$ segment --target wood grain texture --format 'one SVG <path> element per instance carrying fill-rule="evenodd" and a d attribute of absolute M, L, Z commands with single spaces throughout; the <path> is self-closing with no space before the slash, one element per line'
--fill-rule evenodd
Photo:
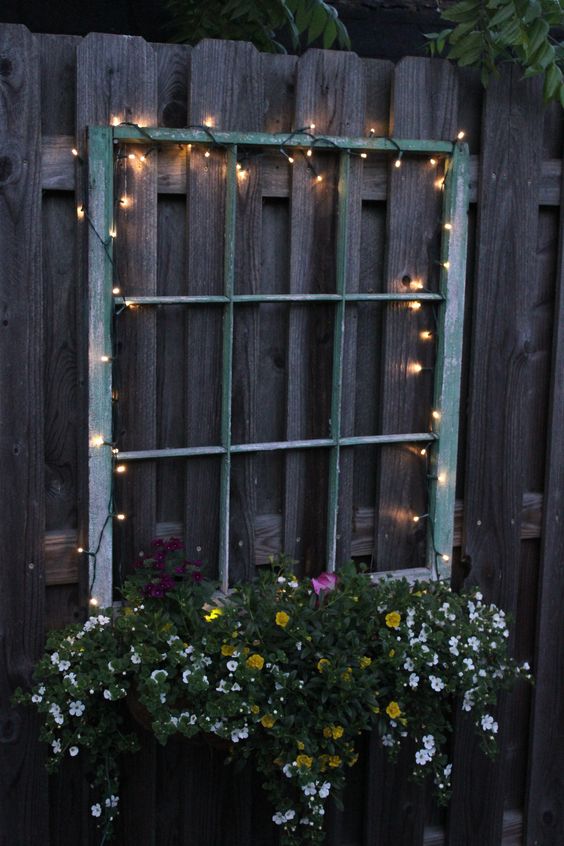
<path fill-rule="evenodd" d="M 313 158 L 323 181 L 317 184 L 303 157 L 298 157 L 292 168 L 292 187 L 290 215 L 290 293 L 335 291 L 334 249 L 337 172 L 334 156 L 321 156 Z M 288 329 L 286 434 L 287 439 L 327 436 L 330 406 L 333 313 L 328 309 L 312 310 L 299 306 L 290 310 Z M 294 129 L 315 124 L 315 134 L 353 134 L 363 128 L 357 122 L 363 106 L 362 68 L 357 56 L 347 54 L 309 50 L 299 61 L 297 66 Z M 327 457 L 323 455 L 305 455 L 289 452 L 286 459 L 284 506 L 284 551 L 301 562 L 307 573 L 322 569 L 325 556 L 325 540 L 327 489 Z"/>
<path fill-rule="evenodd" d="M 407 159 L 399 169 L 392 166 L 390 175 L 387 226 L 386 291 L 409 291 L 410 282 L 421 282 L 426 289 L 437 290 L 442 193 L 435 186 L 437 172 L 427 160 L 415 161 Z M 381 407 L 380 426 L 383 433 L 407 431 L 414 425 L 418 431 L 428 430 L 430 421 L 432 372 L 413 373 L 413 363 L 418 362 L 428 367 L 432 366 L 432 347 L 419 339 L 419 331 L 429 328 L 430 309 L 412 312 L 403 304 L 387 307 L 383 317 Z M 418 451 L 405 447 L 384 447 L 381 452 L 377 496 L 379 521 L 375 536 L 374 569 L 398 568 L 423 565 L 425 532 L 412 522 L 412 516 L 427 512 L 425 469 Z M 458 123 L 458 89 L 456 73 L 452 67 L 424 59 L 406 58 L 397 65 L 394 78 L 393 101 L 393 134 L 399 137 L 409 137 L 451 139 L 455 137 Z M 414 101 L 412 94 L 415 87 L 426 94 Z"/>
<path fill-rule="evenodd" d="M 43 400 L 44 337 L 41 256 L 40 101 L 40 56 L 37 42 L 25 27 L 5 25 L 0 28 L 0 259 L 2 270 L 0 302 L 0 496 L 1 507 L 0 532 L 0 678 L 0 843 L 39 846 L 48 842 L 46 776 L 43 767 L 43 750 L 37 739 L 38 720 L 27 710 L 12 707 L 10 698 L 16 686 L 29 686 L 34 663 L 39 657 L 43 642 L 44 594 L 43 530 L 45 522 Z"/>
<path fill-rule="evenodd" d="M 89 35 L 82 41 L 77 54 L 77 101 L 76 122 L 78 144 L 82 145 L 84 128 L 90 124 L 108 124 L 115 120 L 154 124 L 157 118 L 156 60 L 151 47 L 139 38 L 96 35 Z M 156 163 L 149 158 L 143 165 L 124 158 L 116 172 L 116 188 L 120 197 L 127 197 L 128 206 L 120 206 L 116 222 L 118 234 L 116 241 L 115 281 L 126 293 L 156 294 L 156 242 L 157 222 Z M 116 434 L 120 448 L 133 448 L 156 443 L 156 326 L 154 310 L 124 314 L 117 341 L 119 345 L 119 372 L 115 373 L 116 385 L 120 397 Z M 148 464 L 127 474 L 127 481 L 118 492 L 117 507 L 129 515 L 127 526 L 116 540 L 122 562 L 132 557 L 134 549 L 143 545 L 153 534 L 156 517 L 156 476 L 154 466 Z M 123 800 L 124 843 L 151 844 L 153 840 L 154 741 L 144 746 L 141 757 L 127 774 Z M 138 801 L 146 810 L 142 819 L 136 810 Z M 135 391 L 126 390 L 129 383 L 138 386 Z"/>
<path fill-rule="evenodd" d="M 521 399 L 527 389 L 530 349 L 528 319 L 529 280 L 535 273 L 538 190 L 540 172 L 538 152 L 542 143 L 542 111 L 536 83 L 520 83 L 516 72 L 506 71 L 487 91 L 482 126 L 482 149 L 478 228 L 478 249 L 474 287 L 472 349 L 465 487 L 466 504 L 464 550 L 471 563 L 470 582 L 479 585 L 488 601 L 494 601 L 513 615 L 517 609 L 520 526 L 520 507 L 524 488 L 519 446 L 527 435 L 522 424 Z M 449 816 L 449 838 L 454 842 L 492 846 L 500 841 L 506 778 L 505 762 L 507 697 L 501 697 L 499 711 L 501 753 L 495 763 L 486 763 L 477 749 L 476 739 L 467 721 L 458 721 L 454 752 L 454 793 Z"/>
<path fill-rule="evenodd" d="M 546 460 L 541 554 L 537 611 L 537 640 L 533 671 L 536 681 L 533 698 L 526 804 L 526 842 L 532 846 L 556 846 L 564 841 L 564 653 L 562 634 L 564 623 L 564 431 L 562 424 L 564 417 L 564 190 L 563 186 L 559 231 L 558 260 L 554 309 L 552 367 Z"/>

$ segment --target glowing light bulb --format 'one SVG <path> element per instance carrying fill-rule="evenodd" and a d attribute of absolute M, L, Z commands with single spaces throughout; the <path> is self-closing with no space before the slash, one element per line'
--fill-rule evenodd
<path fill-rule="evenodd" d="M 106 355 L 102 355 L 100 358 L 101 362 L 102 362 L 106 363 L 111 361 L 112 360 L 110 356 Z"/>
<path fill-rule="evenodd" d="M 117 232 L 115 228 L 112 228 L 109 232 L 109 234 L 110 238 L 115 239 L 117 236 Z"/>
<path fill-rule="evenodd" d="M 362 159 L 366 159 L 367 157 L 367 153 L 361 151 L 360 156 Z"/>
<path fill-rule="evenodd" d="M 440 484 L 444 484 L 446 481 L 446 474 L 444 473 L 442 473 L 438 475 L 437 480 Z"/>
<path fill-rule="evenodd" d="M 419 373 L 423 370 L 423 366 L 419 363 L 417 362 L 412 365 L 412 371 L 415 373 Z"/>
<path fill-rule="evenodd" d="M 444 229 L 448 231 L 452 230 L 452 224 L 450 223 L 445 223 L 444 225 Z"/>
<path fill-rule="evenodd" d="M 322 182 L 323 178 L 323 176 L 321 175 L 317 175 L 316 177 L 316 181 L 318 182 Z"/>
<path fill-rule="evenodd" d="M 418 515 L 414 515 L 416 516 L 413 516 L 412 520 L 414 523 L 418 523 L 420 521 L 420 517 Z"/>
<path fill-rule="evenodd" d="M 146 155 L 142 154 L 139 158 L 139 159 L 141 162 L 145 162 L 146 160 Z"/>
<path fill-rule="evenodd" d="M 118 513 L 117 515 L 116 513 L 116 517 L 119 521 L 123 521 L 126 519 L 126 515 L 122 513 Z"/>
<path fill-rule="evenodd" d="M 306 152 L 306 156 L 309 157 L 313 156 L 312 155 L 312 150 L 310 147 Z"/>
<path fill-rule="evenodd" d="M 93 597 L 92 596 L 89 600 L 89 604 L 95 607 L 99 606 L 99 602 L 97 598 Z"/>
<path fill-rule="evenodd" d="M 113 117 L 111 121 L 112 125 L 114 126 L 118 126 L 120 122 L 118 117 Z"/>
<path fill-rule="evenodd" d="M 288 156 L 288 161 L 291 165 L 292 164 L 294 163 L 294 158 L 292 156 Z"/>
<path fill-rule="evenodd" d="M 240 181 L 244 181 L 247 177 L 248 173 L 248 171 L 242 169 L 238 171 L 237 175 Z"/>
<path fill-rule="evenodd" d="M 126 466 L 122 464 L 116 467 L 116 472 L 118 473 L 122 473 L 126 472 Z"/>
<path fill-rule="evenodd" d="M 309 126 L 310 130 L 313 131 L 315 130 L 316 126 L 316 124 L 315 123 L 311 123 Z"/>
<path fill-rule="evenodd" d="M 82 554 L 84 551 L 85 550 L 81 547 L 78 547 L 77 549 L 77 553 Z"/>
<path fill-rule="evenodd" d="M 446 554 L 442 554 L 441 556 L 442 560 L 446 562 L 450 561 L 450 556 Z"/>
<path fill-rule="evenodd" d="M 443 264 L 443 267 L 448 270 L 450 267 L 450 263 L 449 261 L 445 261 Z"/>
<path fill-rule="evenodd" d="M 130 160 L 134 160 L 138 157 L 134 154 L 136 153 L 132 153 L 128 154 L 128 159 Z"/>
<path fill-rule="evenodd" d="M 84 217 L 85 211 L 84 213 L 84 208 L 83 206 L 79 206 L 78 208 L 77 206 L 77 216 L 80 220 L 81 219 Z"/>
<path fill-rule="evenodd" d="M 434 166 L 437 164 L 437 159 L 433 157 L 432 156 L 429 160 L 429 163 Z"/>
<path fill-rule="evenodd" d="M 432 414 L 433 419 L 438 420 L 442 419 L 441 418 L 441 415 L 439 411 L 438 410 L 434 410 L 433 409 Z"/>
<path fill-rule="evenodd" d="M 239 171 L 240 171 L 242 166 L 241 165 L 238 161 L 236 164 L 236 170 Z"/>
<path fill-rule="evenodd" d="M 424 340 L 428 340 L 432 339 L 432 332 L 429 330 L 425 330 L 420 333 L 420 338 Z"/>
<path fill-rule="evenodd" d="M 77 149 L 76 148 L 72 148 L 71 150 L 71 154 L 75 157 L 78 157 L 79 154 Z"/>
<path fill-rule="evenodd" d="M 457 139 L 459 140 L 463 140 L 466 134 L 464 130 L 463 132 L 462 130 L 457 133 Z"/>
<path fill-rule="evenodd" d="M 204 154 L 205 157 L 207 158 L 211 157 L 209 156 L 211 155 L 209 150 L 206 150 Z"/>
<path fill-rule="evenodd" d="M 374 128 L 370 128 L 369 133 L 371 135 L 375 135 L 376 131 Z"/>
<path fill-rule="evenodd" d="M 91 442 L 94 447 L 100 447 L 104 444 L 104 440 L 103 436 L 99 435 L 95 436 L 94 436 Z"/>
<path fill-rule="evenodd" d="M 113 447 L 111 451 L 113 455 L 117 455 L 119 453 L 119 449 L 115 447 Z"/>
<path fill-rule="evenodd" d="M 440 190 L 441 189 L 444 187 L 444 179 L 441 178 L 441 179 L 436 180 L 434 184 L 436 188 Z"/>
<path fill-rule="evenodd" d="M 113 288 L 112 289 L 112 293 L 115 295 L 119 295 L 121 290 L 119 287 L 115 287 Z"/>
<path fill-rule="evenodd" d="M 424 286 L 422 281 L 420 280 L 414 280 L 410 281 L 409 286 L 411 290 L 419 290 L 423 289 Z"/>
<path fill-rule="evenodd" d="M 416 311 L 420 309 L 421 307 L 421 302 L 419 301 L 409 301 L 408 306 L 411 310 Z"/>
<path fill-rule="evenodd" d="M 397 158 L 394 163 L 394 165 L 396 168 L 400 168 L 401 166 L 401 159 L 399 158 Z"/>
<path fill-rule="evenodd" d="M 425 447 L 421 449 L 420 452 L 421 455 L 424 456 L 427 454 L 427 447 L 426 449 Z"/>
<path fill-rule="evenodd" d="M 208 117 L 204 121 L 204 125 L 209 128 L 211 128 L 213 125 L 213 119 Z"/>

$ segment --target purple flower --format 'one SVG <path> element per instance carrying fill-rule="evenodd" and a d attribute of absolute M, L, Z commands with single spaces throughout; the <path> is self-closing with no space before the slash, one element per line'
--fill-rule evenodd
<path fill-rule="evenodd" d="M 201 572 L 197 571 L 192 573 L 192 577 L 193 581 L 197 583 L 201 582 L 203 578 L 203 576 Z"/>
<path fill-rule="evenodd" d="M 314 590 L 317 596 L 322 592 L 329 592 L 335 589 L 337 582 L 337 576 L 333 573 L 322 572 L 317 578 L 312 578 L 311 582 Z"/>

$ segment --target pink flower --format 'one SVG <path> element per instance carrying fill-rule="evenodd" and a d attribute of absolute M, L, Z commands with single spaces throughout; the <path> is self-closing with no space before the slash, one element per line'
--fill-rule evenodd
<path fill-rule="evenodd" d="M 319 595 L 321 591 L 328 592 L 335 589 L 337 582 L 337 576 L 332 573 L 322 572 L 318 578 L 311 578 L 312 585 L 316 595 Z"/>

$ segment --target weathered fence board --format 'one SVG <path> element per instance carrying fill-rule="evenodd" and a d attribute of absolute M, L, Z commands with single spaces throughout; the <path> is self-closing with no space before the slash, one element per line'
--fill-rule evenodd
<path fill-rule="evenodd" d="M 564 190 L 563 186 L 559 231 L 552 367 L 545 487 L 545 504 L 543 516 L 537 611 L 537 639 L 533 669 L 536 680 L 533 702 L 527 785 L 525 834 L 527 843 L 532 845 L 555 846 L 562 840 L 564 811 L 564 657 L 562 631 L 562 609 L 564 605 L 563 563 L 564 559 L 564 428 L 561 423 L 564 418 Z"/>
<path fill-rule="evenodd" d="M 32 668 L 42 649 L 45 591 L 42 537 L 45 523 L 43 370 L 44 366 L 43 300 L 41 268 L 40 93 L 40 52 L 35 38 L 22 26 L 0 27 L 0 260 L 2 271 L 0 341 L 0 500 L 3 506 L 0 530 L 0 640 L 0 737 L 0 839 L 7 843 L 46 844 L 48 836 L 46 777 L 43 767 L 44 752 L 37 739 L 38 720 L 28 712 L 12 707 L 9 699 L 15 686 L 30 684 Z"/>
<path fill-rule="evenodd" d="M 535 260 L 538 195 L 539 151 L 542 147 L 542 106 L 535 83 L 519 83 L 517 72 L 508 70 L 488 89 L 482 127 L 482 139 L 477 258 L 474 297 L 470 397 L 466 468 L 464 549 L 471 563 L 470 581 L 479 584 L 487 600 L 498 602 L 507 612 L 514 614 L 517 607 L 520 526 L 520 505 L 523 494 L 523 470 L 516 458 L 525 434 L 521 422 L 521 402 L 527 386 L 528 330 L 526 319 L 531 277 L 535 276 Z M 449 837 L 468 846 L 499 843 L 504 805 L 506 724 L 504 717 L 506 698 L 502 697 L 500 720 L 502 753 L 496 763 L 488 763 L 477 749 L 469 721 L 458 720 L 453 771 L 454 795 L 449 814 Z"/>

